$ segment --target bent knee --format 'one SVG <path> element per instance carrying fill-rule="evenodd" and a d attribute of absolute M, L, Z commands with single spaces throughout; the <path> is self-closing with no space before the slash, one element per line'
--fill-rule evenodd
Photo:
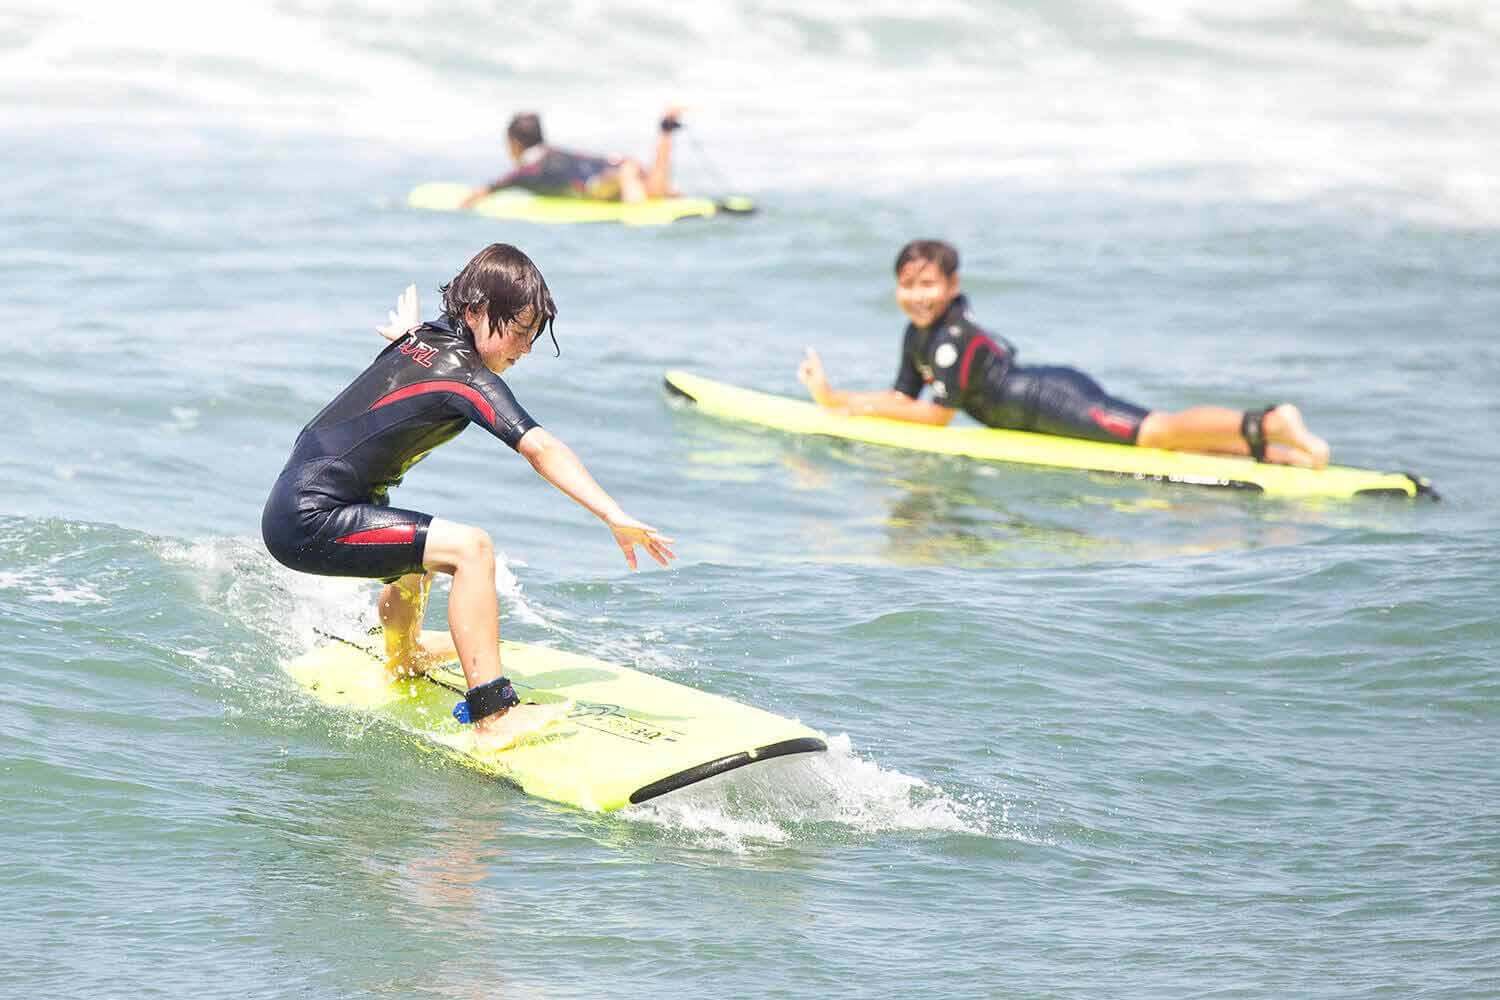
<path fill-rule="evenodd" d="M 429 528 L 424 555 L 424 564 L 427 569 L 451 574 L 461 569 L 467 570 L 480 569 L 494 573 L 495 548 L 488 533 L 477 527 L 436 519 Z"/>
<path fill-rule="evenodd" d="M 471 567 L 487 568 L 493 573 L 494 563 L 494 547 L 491 538 L 487 532 L 479 528 L 468 528 L 460 540 L 455 554 L 460 565 Z"/>

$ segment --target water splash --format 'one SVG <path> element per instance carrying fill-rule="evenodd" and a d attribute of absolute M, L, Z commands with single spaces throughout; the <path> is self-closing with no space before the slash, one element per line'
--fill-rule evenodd
<path fill-rule="evenodd" d="M 887 769 L 856 754 L 846 733 L 829 738 L 827 752 L 778 759 L 736 770 L 622 812 L 625 818 L 687 836 L 695 845 L 743 853 L 807 839 L 844 840 L 897 832 L 952 834 L 1020 839 L 1005 823 L 1004 809 L 982 796 L 966 801 L 920 779 Z"/>

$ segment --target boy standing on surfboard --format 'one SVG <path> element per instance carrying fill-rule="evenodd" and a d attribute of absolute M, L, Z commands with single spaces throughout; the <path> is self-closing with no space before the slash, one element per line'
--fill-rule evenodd
<path fill-rule="evenodd" d="M 648 173 L 636 159 L 620 156 L 590 156 L 565 151 L 545 144 L 539 117 L 534 113 L 516 114 L 507 127 L 507 146 L 516 168 L 489 184 L 475 189 L 459 204 L 466 209 L 495 191 L 510 187 L 519 187 L 542 195 L 585 198 L 632 203 L 675 195 L 671 185 L 671 160 L 674 132 L 681 127 L 682 107 L 667 108 L 661 121 L 654 163 Z"/>
<path fill-rule="evenodd" d="M 632 569 L 636 568 L 636 544 L 664 567 L 673 557 L 669 539 L 629 515 L 597 484 L 571 449 L 532 420 L 499 376 L 527 354 L 557 311 L 543 276 L 530 259 L 514 246 L 496 243 L 479 252 L 442 290 L 444 311 L 438 320 L 422 325 L 414 286 L 403 295 L 389 326 L 379 331 L 393 342 L 302 430 L 265 506 L 261 530 L 268 550 L 283 565 L 307 573 L 380 579 L 386 582 L 379 601 L 390 669 L 395 676 L 423 673 L 432 658 L 418 640 L 433 573 L 452 575 L 448 623 L 468 687 L 465 699 L 479 749 L 502 749 L 566 712 L 566 706 L 521 704 L 499 661 L 494 551 L 489 535 L 479 528 L 388 505 L 388 492 L 415 462 L 474 422 L 520 453 L 541 476 L 606 523 Z"/>
<path fill-rule="evenodd" d="M 909 319 L 894 389 L 859 393 L 832 389 L 817 352 L 809 346 L 797 374 L 818 404 L 845 414 L 878 416 L 933 425 L 947 425 L 960 408 L 986 426 L 1162 449 L 1254 456 L 1257 460 L 1315 468 L 1328 465 L 1328 444 L 1308 431 L 1297 407 L 1287 403 L 1243 412 L 1216 406 L 1201 406 L 1175 412 L 1148 409 L 1109 396 L 1087 375 L 1068 367 L 1015 365 L 1015 348 L 1005 339 L 978 327 L 960 290 L 958 250 L 941 240 L 913 240 L 902 249 L 896 261 L 897 303 Z M 917 399 L 925 385 L 932 385 L 935 403 Z"/>

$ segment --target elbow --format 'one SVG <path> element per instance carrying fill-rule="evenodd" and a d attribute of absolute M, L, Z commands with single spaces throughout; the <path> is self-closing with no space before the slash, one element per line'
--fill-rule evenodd
<path fill-rule="evenodd" d="M 551 441 L 550 437 L 540 427 L 534 427 L 525 434 L 517 444 L 516 451 L 534 468 L 540 470 L 547 458 Z"/>

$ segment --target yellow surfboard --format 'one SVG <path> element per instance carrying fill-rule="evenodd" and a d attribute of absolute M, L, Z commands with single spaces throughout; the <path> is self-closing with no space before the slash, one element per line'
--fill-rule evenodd
<path fill-rule="evenodd" d="M 476 753 L 469 728 L 454 720 L 451 709 L 463 696 L 465 682 L 456 659 L 433 669 L 423 678 L 391 682 L 384 665 L 379 633 L 356 641 L 333 640 L 283 666 L 298 684 L 324 704 L 374 715 L 456 756 L 467 766 L 513 782 L 531 795 L 588 810 L 608 811 L 643 802 L 725 772 L 772 758 L 827 750 L 823 736 L 798 722 L 625 667 L 547 647 L 501 641 L 503 667 L 523 701 L 550 702 L 575 701 L 569 714 L 507 750 Z"/>
<path fill-rule="evenodd" d="M 1035 433 L 977 427 L 938 427 L 882 418 L 839 415 L 809 402 L 739 388 L 677 370 L 665 374 L 666 389 L 712 415 L 800 434 L 816 434 L 898 448 L 1003 462 L 1076 469 L 1146 480 L 1255 491 L 1274 496 L 1347 498 L 1357 496 L 1438 497 L 1427 478 L 1414 475 L 1338 466 L 1315 470 L 1256 462 L 1248 458 L 1190 453 L 1096 442 Z"/>
<path fill-rule="evenodd" d="M 633 203 L 582 198 L 541 196 L 517 189 L 504 189 L 483 198 L 468 210 L 487 217 L 541 224 L 616 223 L 628 225 L 663 225 L 689 218 L 707 218 L 723 213 L 734 215 L 750 214 L 755 208 L 753 201 L 740 195 L 719 200 L 683 197 L 655 199 Z M 419 185 L 408 194 L 408 207 L 438 211 L 457 211 L 473 188 L 465 184 L 433 182 Z"/>

